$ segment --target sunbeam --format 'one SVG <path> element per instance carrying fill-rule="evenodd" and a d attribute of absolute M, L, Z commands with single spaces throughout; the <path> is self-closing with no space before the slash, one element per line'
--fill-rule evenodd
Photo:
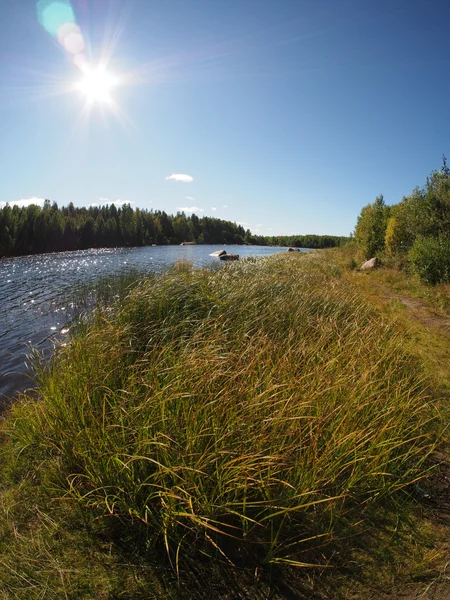
<path fill-rule="evenodd" d="M 116 117 L 122 114 L 112 97 L 112 89 L 124 83 L 125 79 L 114 76 L 109 72 L 109 66 L 121 32 L 121 25 L 117 26 L 115 36 L 109 30 L 107 38 L 100 51 L 100 61 L 96 65 L 87 54 L 88 43 L 82 30 L 77 21 L 76 15 L 70 0 L 38 0 L 36 5 L 38 21 L 48 34 L 55 38 L 82 74 L 77 82 L 67 83 L 58 86 L 58 91 L 68 93 L 79 92 L 85 101 L 81 116 L 83 121 L 92 114 L 92 105 L 100 104 L 110 109 Z"/>

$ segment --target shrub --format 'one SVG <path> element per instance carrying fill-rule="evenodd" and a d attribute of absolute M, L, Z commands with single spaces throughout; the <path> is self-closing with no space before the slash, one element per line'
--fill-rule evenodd
<path fill-rule="evenodd" d="M 441 236 L 436 237 L 432 236 L 421 236 L 417 238 L 409 253 L 410 264 L 413 272 L 419 276 L 421 280 L 427 283 L 433 284 L 450 282 L 450 236 Z"/>

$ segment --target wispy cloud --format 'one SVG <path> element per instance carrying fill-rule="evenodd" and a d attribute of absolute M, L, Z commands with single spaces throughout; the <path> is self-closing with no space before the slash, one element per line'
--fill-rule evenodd
<path fill-rule="evenodd" d="M 214 213 L 217 209 L 216 207 L 211 207 L 211 209 Z"/>
<path fill-rule="evenodd" d="M 117 206 L 122 206 L 128 204 L 132 205 L 136 203 L 128 200 L 124 200 L 118 199 L 118 200 L 111 202 L 111 204 L 115 204 Z"/>
<path fill-rule="evenodd" d="M 15 205 L 21 207 L 25 207 L 35 204 L 33 205 L 43 206 L 45 200 L 44 198 L 36 197 L 32 197 L 32 198 L 16 200 L 11 201 L 7 203 L 8 202 L 0 202 L 0 208 L 4 208 L 8 203 L 11 206 Z"/>
<path fill-rule="evenodd" d="M 228 208 L 228 205 L 223 205 L 223 208 Z"/>
<path fill-rule="evenodd" d="M 189 196 L 184 197 L 188 200 L 194 201 L 195 199 L 196 198 Z"/>
<path fill-rule="evenodd" d="M 183 212 L 187 213 L 191 213 L 204 212 L 204 210 L 200 208 L 195 206 L 190 206 L 192 207 L 176 207 L 177 210 Z"/>
<path fill-rule="evenodd" d="M 238 225 L 245 226 L 249 226 L 250 224 L 246 222 L 237 222 Z"/>
<path fill-rule="evenodd" d="M 192 176 L 187 174 L 173 173 L 172 175 L 165 177 L 166 180 L 170 180 L 188 183 L 192 182 L 194 178 Z"/>
<path fill-rule="evenodd" d="M 132 205 L 136 203 L 132 201 L 119 199 L 115 200 L 110 200 L 107 198 L 102 197 L 100 198 L 99 199 L 99 204 L 94 203 L 89 205 L 93 207 L 94 207 L 102 205 L 111 205 L 113 204 L 119 207 L 128 204 Z"/>

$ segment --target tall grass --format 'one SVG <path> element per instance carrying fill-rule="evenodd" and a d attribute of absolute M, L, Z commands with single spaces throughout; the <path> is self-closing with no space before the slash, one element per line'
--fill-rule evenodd
<path fill-rule="evenodd" d="M 145 554 L 165 555 L 177 572 L 188 562 L 209 557 L 236 566 L 290 565 L 299 567 L 332 566 L 338 548 L 367 528 L 374 514 L 394 506 L 427 471 L 427 460 L 439 436 L 439 415 L 414 360 L 404 351 L 402 336 L 394 326 L 379 317 L 320 255 L 290 255 L 286 254 L 228 265 L 216 272 L 181 267 L 159 276 L 141 280 L 126 296 L 114 314 L 100 310 L 88 328 L 57 354 L 51 366 L 40 373 L 39 401 L 26 397 L 14 407 L 7 423 L 17 454 L 37 471 L 39 479 L 52 496 L 77 507 L 85 522 L 101 529 L 108 539 L 126 541 Z"/>
<path fill-rule="evenodd" d="M 110 312 L 114 310 L 116 304 L 121 303 L 131 290 L 143 276 L 137 269 L 131 269 L 122 273 L 103 276 L 90 282 L 83 282 L 79 283 L 72 288 L 66 299 L 67 303 L 72 307 L 72 311 L 69 316 L 71 325 L 78 325 L 91 320 L 94 313 L 98 308 L 106 312 Z"/>

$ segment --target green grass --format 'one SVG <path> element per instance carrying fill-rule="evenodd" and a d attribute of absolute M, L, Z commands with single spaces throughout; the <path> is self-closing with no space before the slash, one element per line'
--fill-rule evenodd
<path fill-rule="evenodd" d="M 447 406 L 450 386 L 450 285 L 446 284 L 430 285 L 422 282 L 417 278 L 388 264 L 371 272 L 358 272 L 349 270 L 348 265 L 355 251 L 352 247 L 337 252 L 333 250 L 328 251 L 327 258 L 331 261 L 337 261 L 343 268 L 344 276 L 350 284 L 358 290 L 358 294 L 378 311 L 397 323 L 403 333 L 405 348 L 419 359 L 424 374 L 437 390 L 437 394 L 445 396 Z"/>
<path fill-rule="evenodd" d="M 181 265 L 160 276 L 141 280 L 121 299 L 115 311 L 99 308 L 92 319 L 39 375 L 38 399 L 24 396 L 4 422 L 3 524 L 0 545 L 4 552 L 0 598 L 81 598 L 196 597 L 194 581 L 201 580 L 201 573 L 214 573 L 220 582 L 237 573 L 249 595 L 296 570 L 306 582 L 312 573 L 338 568 L 351 559 L 355 574 L 365 564 L 363 541 L 385 528 L 394 531 L 400 514 L 406 519 L 417 482 L 425 477 L 443 425 L 438 400 L 432 397 L 417 360 L 405 351 L 402 329 L 375 312 L 326 254 L 284 255 L 243 261 L 212 272 Z"/>
<path fill-rule="evenodd" d="M 79 325 L 92 320 L 93 312 L 97 309 L 101 309 L 107 313 L 115 309 L 116 305 L 121 303 L 126 296 L 142 277 L 142 274 L 136 269 L 131 269 L 116 275 L 109 275 L 101 277 L 93 282 L 84 283 L 80 283 L 73 287 L 66 298 L 67 303 L 72 307 L 70 315 L 70 325 Z"/>

